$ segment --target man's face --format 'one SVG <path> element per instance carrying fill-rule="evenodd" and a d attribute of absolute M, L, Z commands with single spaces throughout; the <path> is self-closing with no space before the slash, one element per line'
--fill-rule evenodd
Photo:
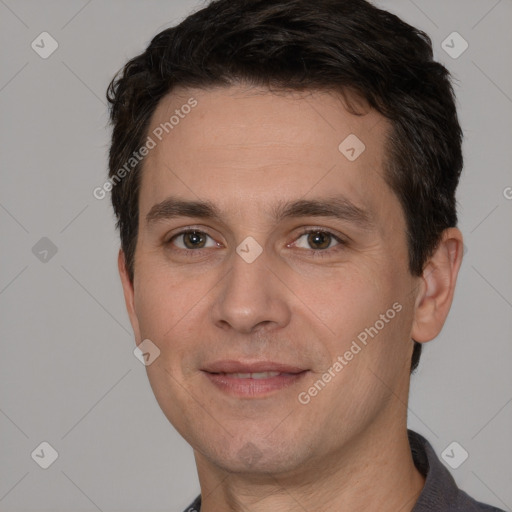
<path fill-rule="evenodd" d="M 412 347 L 411 336 L 417 279 L 409 274 L 404 216 L 398 200 L 383 178 L 384 144 L 391 126 L 372 109 L 362 116 L 349 115 L 339 97 L 326 93 L 279 93 L 235 87 L 206 90 L 180 90 L 161 100 L 147 134 L 151 134 L 193 96 L 198 103 L 160 140 L 145 160 L 140 193 L 140 213 L 133 288 L 123 279 L 137 343 L 149 338 L 160 349 L 160 355 L 147 369 L 151 385 L 164 414 L 195 450 L 198 460 L 234 471 L 262 471 L 285 472 L 341 454 L 355 445 L 359 433 L 396 427 L 397 417 L 404 417 Z M 217 211 L 215 217 L 197 208 L 176 208 L 177 201 L 207 203 Z M 365 144 L 364 152 L 353 137 L 339 147 L 351 133 Z"/>

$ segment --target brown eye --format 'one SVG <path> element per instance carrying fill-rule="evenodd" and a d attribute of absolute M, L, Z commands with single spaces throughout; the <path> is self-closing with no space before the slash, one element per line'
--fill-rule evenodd
<path fill-rule="evenodd" d="M 210 236 L 203 232 L 195 230 L 188 230 L 180 233 L 171 238 L 172 239 L 168 242 L 174 245 L 180 249 L 187 250 L 202 249 L 208 247 L 215 247 L 217 244 Z"/>
<path fill-rule="evenodd" d="M 184 233 L 183 238 L 184 244 L 188 249 L 203 248 L 206 242 L 206 237 L 202 233 L 193 231 L 195 232 Z"/>
<path fill-rule="evenodd" d="M 301 234 L 291 246 L 308 250 L 311 254 L 315 254 L 318 256 L 331 254 L 331 250 L 341 249 L 342 247 L 346 246 L 346 242 L 341 238 L 330 232 L 322 229 L 316 229 L 312 228 L 304 231 Z"/>
<path fill-rule="evenodd" d="M 320 249 L 320 250 L 329 248 L 330 244 L 332 240 L 332 235 L 325 232 L 319 231 L 317 232 L 312 232 L 308 234 L 307 241 L 309 245 L 312 249 Z"/>

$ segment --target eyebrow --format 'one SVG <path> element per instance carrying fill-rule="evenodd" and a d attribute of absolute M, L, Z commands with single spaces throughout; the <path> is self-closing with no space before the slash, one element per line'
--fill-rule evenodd
<path fill-rule="evenodd" d="M 312 217 L 326 217 L 350 222 L 361 228 L 370 229 L 373 225 L 372 217 L 368 211 L 356 205 L 344 196 L 336 196 L 323 199 L 300 200 L 277 203 L 270 211 L 275 223 L 289 218 Z M 215 220 L 220 222 L 222 218 L 221 210 L 216 205 L 209 201 L 194 201 L 184 200 L 171 196 L 152 207 L 146 216 L 146 221 L 148 225 L 175 218 L 184 217 L 189 217 Z"/>

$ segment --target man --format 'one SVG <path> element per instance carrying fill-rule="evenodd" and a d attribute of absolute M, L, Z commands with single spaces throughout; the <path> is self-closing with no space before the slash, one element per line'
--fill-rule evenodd
<path fill-rule="evenodd" d="M 448 71 L 433 60 L 429 36 L 362 0 L 218 0 L 156 36 L 144 53 L 131 60 L 109 87 L 113 133 L 109 164 L 113 203 L 121 236 L 119 266 L 127 309 L 156 399 L 168 419 L 193 448 L 202 492 L 187 510 L 204 512 L 325 510 L 436 511 L 498 510 L 475 501 L 459 490 L 425 438 L 407 429 L 407 405 L 410 375 L 419 362 L 421 345 L 439 334 L 450 308 L 462 255 L 462 236 L 456 225 L 455 192 L 462 167 L 461 135 Z"/>

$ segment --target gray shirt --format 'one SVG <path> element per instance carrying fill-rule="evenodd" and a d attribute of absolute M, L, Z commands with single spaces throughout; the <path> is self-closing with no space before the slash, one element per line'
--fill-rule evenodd
<path fill-rule="evenodd" d="M 413 459 L 417 468 L 426 478 L 424 487 L 412 511 L 413 512 L 502 512 L 504 510 L 475 501 L 463 491 L 458 488 L 452 476 L 448 470 L 441 462 L 429 442 L 423 436 L 409 429 L 408 434 Z M 183 512 L 200 512 L 201 504 L 201 495 Z"/>

